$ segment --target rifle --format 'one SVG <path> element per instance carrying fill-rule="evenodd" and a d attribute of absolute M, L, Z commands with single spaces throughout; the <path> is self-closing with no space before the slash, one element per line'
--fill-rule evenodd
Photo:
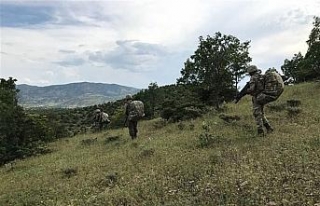
<path fill-rule="evenodd" d="M 250 85 L 248 81 L 246 84 L 242 89 L 236 96 L 235 99 L 235 103 L 238 103 L 241 99 L 243 97 L 248 94 L 247 91 Z"/>

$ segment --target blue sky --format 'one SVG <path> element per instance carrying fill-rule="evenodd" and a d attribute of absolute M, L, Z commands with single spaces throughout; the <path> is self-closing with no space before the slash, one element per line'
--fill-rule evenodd
<path fill-rule="evenodd" d="M 250 40 L 250 55 L 253 59 L 252 63 L 264 70 L 271 67 L 279 69 L 285 59 L 290 59 L 298 52 L 305 54 L 307 47 L 306 41 L 312 28 L 313 16 L 320 16 L 320 1 L 312 0 L 297 1 L 225 0 L 111 0 L 82 1 L 70 0 L 57 1 L 1 0 L 0 4 L 1 24 L 1 48 L 0 59 L 1 63 L 0 74 L 1 78 L 13 77 L 18 80 L 17 84 L 26 84 L 43 86 L 85 81 L 89 82 L 112 83 L 139 88 L 147 88 L 151 82 L 157 82 L 159 86 L 177 83 L 176 79 L 180 77 L 180 72 L 187 58 L 191 56 L 197 48 L 199 36 L 213 35 L 217 32 L 238 37 L 242 42 Z"/>

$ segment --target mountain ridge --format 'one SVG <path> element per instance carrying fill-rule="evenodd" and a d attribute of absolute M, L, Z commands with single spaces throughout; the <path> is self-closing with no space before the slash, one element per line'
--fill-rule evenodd
<path fill-rule="evenodd" d="M 102 83 L 84 82 L 77 82 L 71 83 L 58 85 L 40 86 L 36 86 L 25 84 L 17 85 L 17 89 L 20 90 L 18 95 L 19 99 L 19 104 L 24 107 L 52 107 L 69 108 L 89 106 L 93 105 L 100 104 L 121 99 L 127 94 L 134 94 L 141 90 L 137 88 L 115 84 Z"/>

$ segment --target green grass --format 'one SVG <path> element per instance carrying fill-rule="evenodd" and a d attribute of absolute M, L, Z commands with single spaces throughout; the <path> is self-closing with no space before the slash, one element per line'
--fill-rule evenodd
<path fill-rule="evenodd" d="M 320 85 L 315 83 L 308 83 L 288 87 L 278 101 L 270 104 L 274 107 L 266 108 L 266 114 L 276 131 L 265 138 L 256 137 L 256 130 L 252 114 L 250 97 L 245 97 L 236 105 L 232 103 L 226 105 L 224 114 L 240 116 L 241 120 L 228 123 L 219 118 L 219 113 L 213 111 L 198 119 L 180 123 L 157 126 L 160 119 L 139 122 L 139 138 L 133 141 L 129 137 L 127 129 L 111 130 L 96 134 L 87 134 L 59 140 L 49 145 L 54 152 L 18 161 L 10 167 L 0 167 L 0 205 L 56 205 L 173 205 L 268 205 L 315 205 L 320 202 L 320 109 L 319 105 L 320 93 Z M 290 116 L 285 106 L 289 99 L 301 100 L 301 112 Z M 83 145 L 82 140 L 97 137 L 98 141 L 88 145 Z M 106 140 L 111 136 L 120 136 L 112 140 Z M 277 105 L 281 105 L 277 111 L 273 110 Z"/>

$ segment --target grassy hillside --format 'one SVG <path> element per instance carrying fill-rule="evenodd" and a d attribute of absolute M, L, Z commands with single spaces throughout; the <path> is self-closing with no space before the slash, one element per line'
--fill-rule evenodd
<path fill-rule="evenodd" d="M 51 144 L 52 153 L 18 161 L 0 168 L 1 183 L 0 188 L 0 205 L 140 205 L 289 205 L 320 205 L 320 199 L 320 83 L 309 83 L 288 87 L 279 100 L 266 108 L 266 115 L 276 130 L 265 138 L 255 137 L 256 129 L 252 115 L 250 97 L 244 97 L 239 104 L 227 104 L 223 112 L 224 116 L 234 117 L 239 116 L 240 120 L 227 122 L 220 118 L 221 113 L 213 111 L 198 119 L 174 124 L 166 124 L 159 119 L 139 123 L 139 138 L 133 141 L 129 139 L 127 128 L 123 129 L 105 131 L 97 134 L 86 134 L 67 139 L 62 139 Z M 301 104 L 298 109 L 287 107 L 287 100 L 300 100 Z M 82 141 L 97 138 L 96 141 Z"/>

